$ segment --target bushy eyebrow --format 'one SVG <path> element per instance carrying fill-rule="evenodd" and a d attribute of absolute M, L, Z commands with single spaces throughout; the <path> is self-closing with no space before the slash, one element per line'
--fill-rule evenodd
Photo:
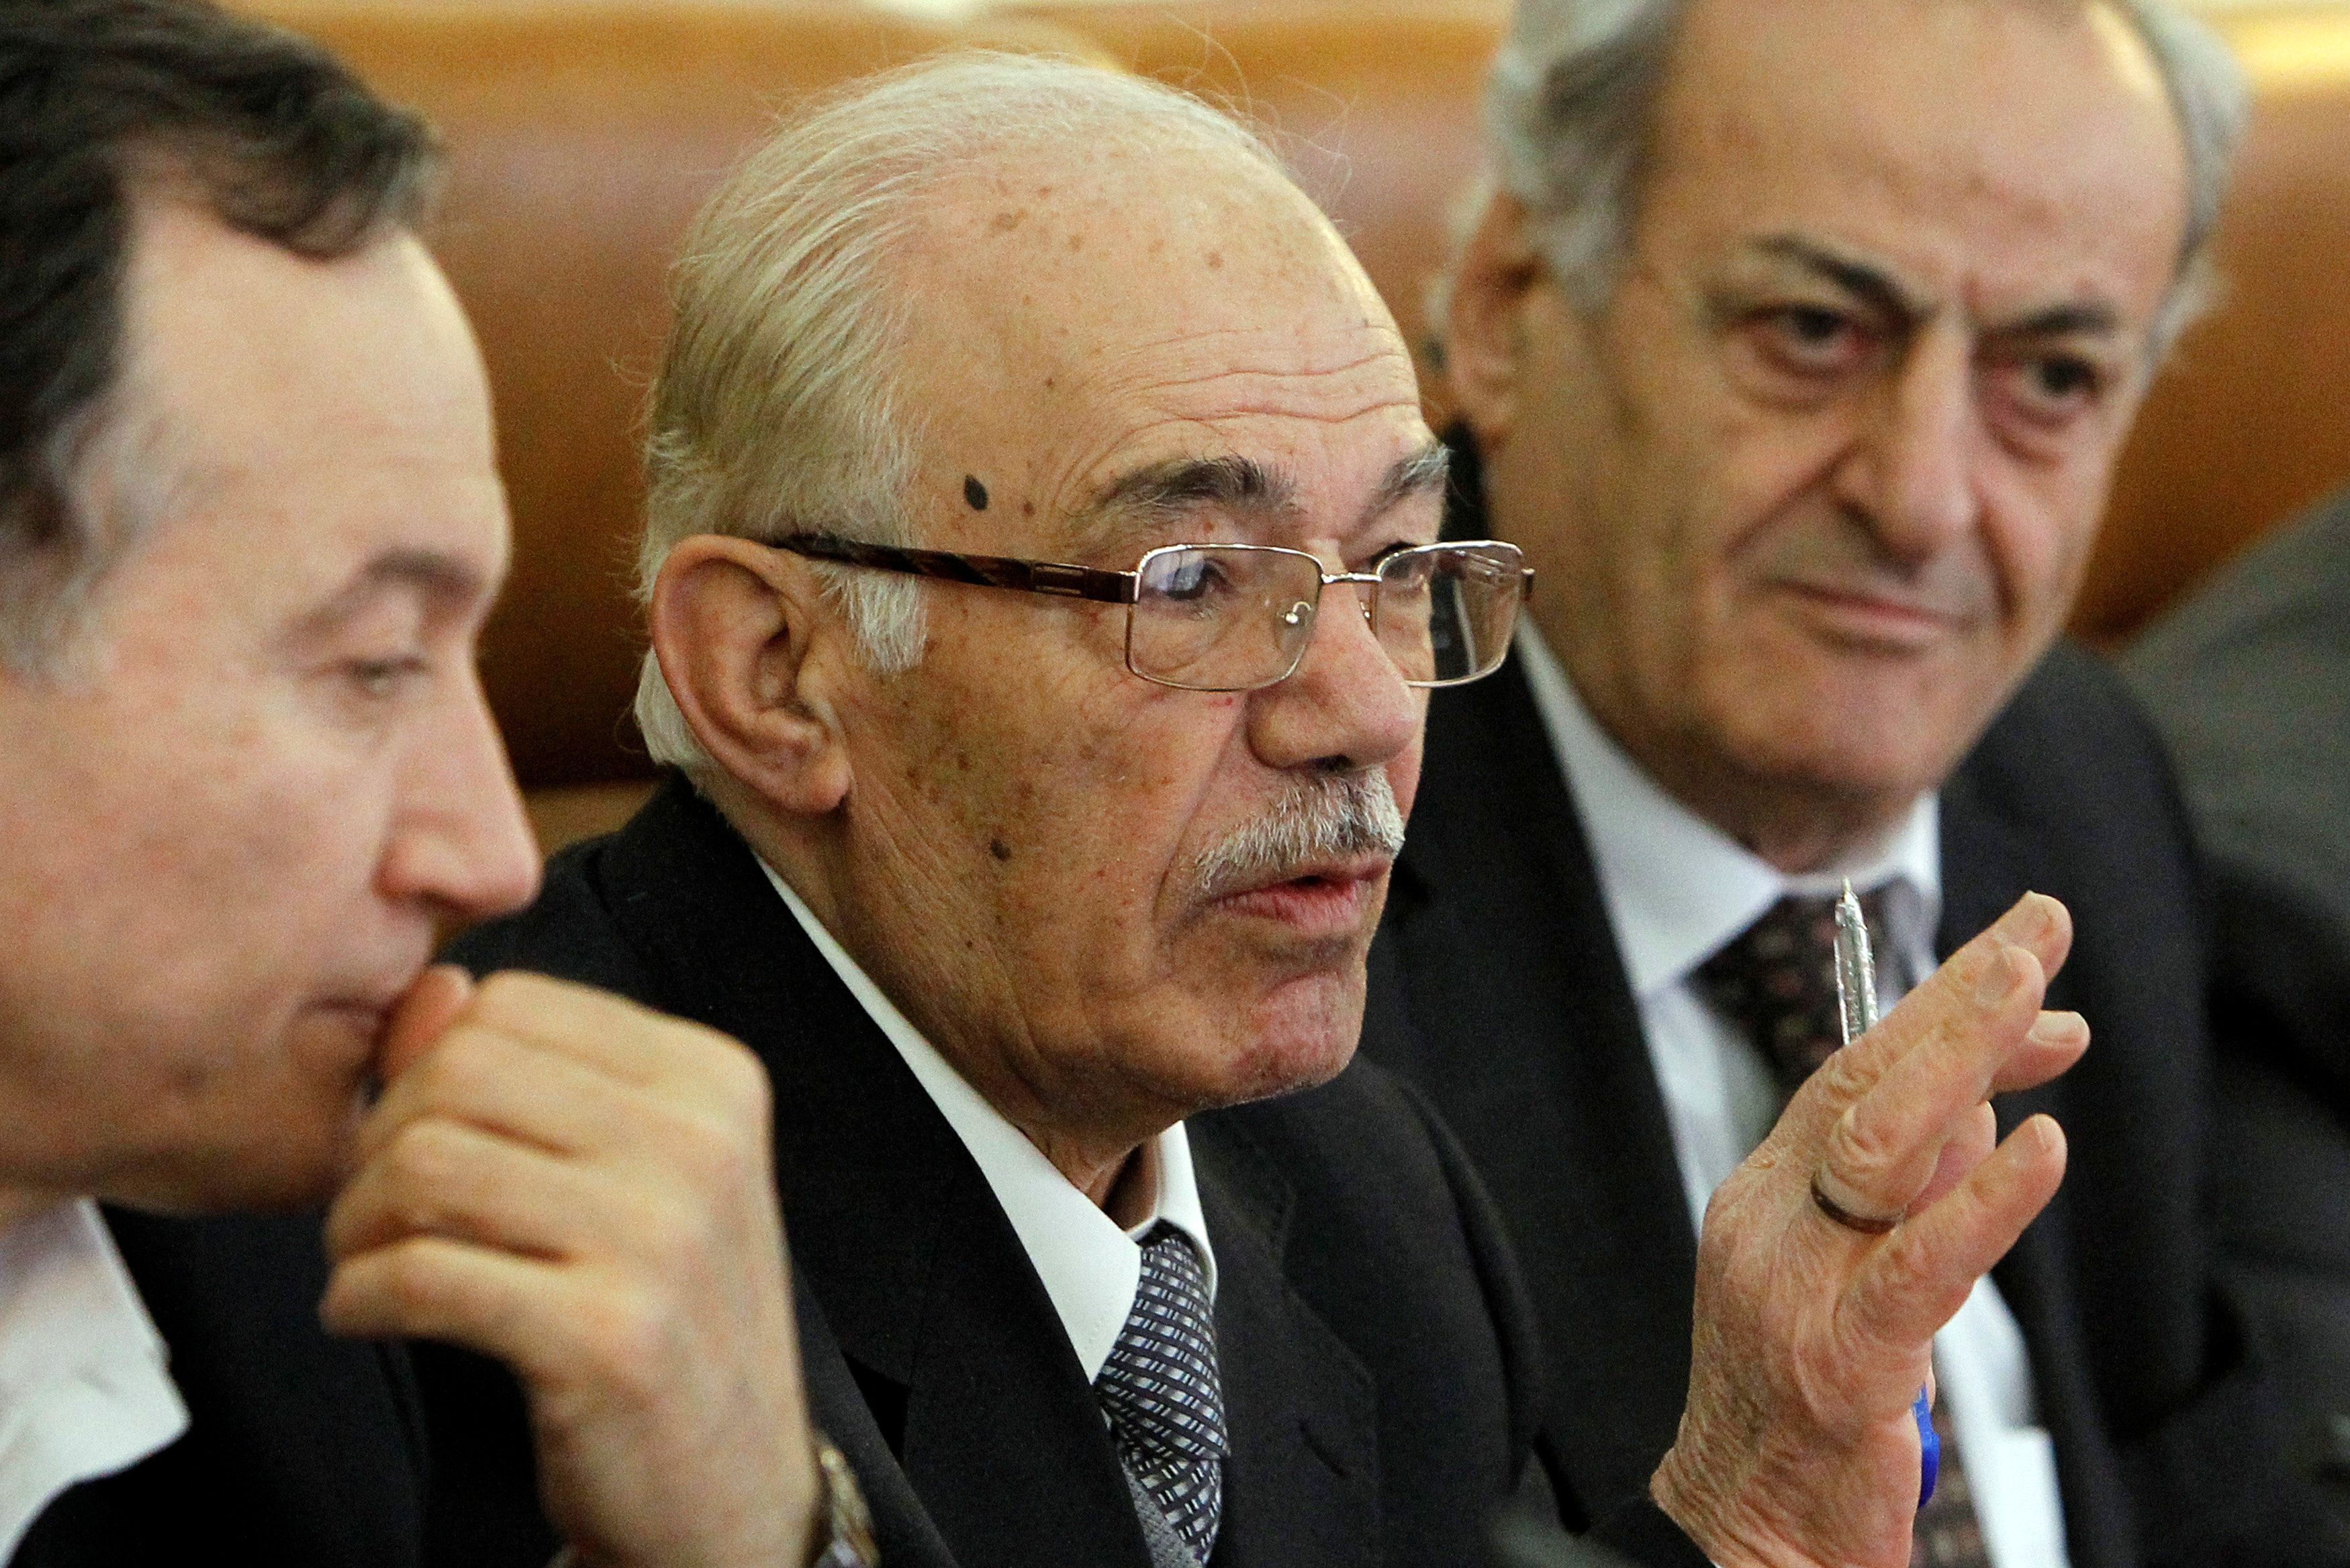
<path fill-rule="evenodd" d="M 1432 493 L 1441 494 L 1451 472 L 1451 452 L 1440 439 L 1431 438 L 1424 447 L 1391 465 L 1363 514 L 1362 521 L 1367 525 L 1405 502 Z"/>
<path fill-rule="evenodd" d="M 1295 513 L 1297 484 L 1288 474 L 1246 456 L 1229 455 L 1206 458 L 1179 459 L 1146 466 L 1112 479 L 1090 501 L 1072 524 L 1079 549 L 1107 549 L 1117 542 L 1161 533 L 1172 523 L 1202 508 L 1264 519 Z M 1405 501 L 1442 489 L 1450 471 L 1450 452 L 1440 441 L 1431 439 L 1425 446 L 1390 465 L 1360 516 L 1359 523 L 1367 525 Z"/>
<path fill-rule="evenodd" d="M 1912 326 L 1932 313 L 1931 306 L 1911 295 L 1886 270 L 1797 234 L 1776 234 L 1759 239 L 1751 246 L 1756 253 L 1792 265 L 1831 284 L 1874 308 Z M 2112 337 L 2123 327 L 2117 310 L 2102 301 L 2059 304 L 2008 322 L 1985 324 L 1988 330 L 2003 337 L 2085 336 Z"/>
<path fill-rule="evenodd" d="M 1775 234 L 1754 241 L 1750 248 L 1759 254 L 1788 264 L 1829 283 L 1883 313 L 1913 323 L 1929 313 L 1929 306 L 1908 295 L 1889 273 L 1799 235 Z"/>
<path fill-rule="evenodd" d="M 1125 534 L 1153 530 L 1191 512 L 1210 508 L 1248 515 L 1267 516 L 1295 510 L 1295 486 L 1290 477 L 1250 457 L 1229 455 L 1170 460 L 1132 471 L 1110 480 L 1085 507 L 1076 523 L 1082 535 Z"/>

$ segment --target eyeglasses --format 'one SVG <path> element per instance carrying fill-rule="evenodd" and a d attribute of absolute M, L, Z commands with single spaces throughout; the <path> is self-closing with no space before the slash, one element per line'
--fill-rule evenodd
<path fill-rule="evenodd" d="M 1149 550 L 1132 571 L 1113 571 L 1067 564 L 889 547 L 819 534 L 795 534 L 775 542 L 775 547 L 836 563 L 974 585 L 1128 606 L 1126 663 L 1131 673 L 1158 684 L 1200 691 L 1239 692 L 1272 686 L 1295 673 L 1312 638 L 1324 587 L 1335 584 L 1358 585 L 1366 620 L 1409 687 L 1434 688 L 1474 681 L 1500 667 L 1534 576 L 1515 545 L 1495 540 L 1400 547 L 1378 558 L 1370 571 L 1328 574 L 1309 553 L 1274 545 L 1174 545 Z"/>

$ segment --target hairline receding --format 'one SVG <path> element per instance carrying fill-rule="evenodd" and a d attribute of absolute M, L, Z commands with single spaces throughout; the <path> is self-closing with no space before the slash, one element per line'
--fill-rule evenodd
<path fill-rule="evenodd" d="M 934 57 L 844 87 L 794 115 L 733 170 L 693 222 L 671 279 L 675 322 L 649 406 L 647 520 L 638 556 L 639 595 L 649 600 L 669 553 L 691 535 L 718 534 L 770 542 L 797 529 L 817 530 L 878 545 L 914 546 L 910 492 L 924 434 L 919 410 L 907 407 L 898 371 L 915 304 L 888 262 L 891 249 L 924 217 L 923 196 L 978 166 L 1076 145 L 1188 147 L 1247 159 L 1295 187 L 1271 150 L 1249 130 L 1201 101 L 1159 84 L 1066 60 L 976 51 Z M 923 652 L 922 588 L 914 579 L 820 564 L 816 569 L 867 666 L 886 676 L 911 670 Z M 650 652 L 641 667 L 635 712 L 652 758 L 705 778 L 712 764 L 687 725 Z"/>
<path fill-rule="evenodd" d="M 1490 190 L 1505 191 L 1524 206 L 1535 242 L 1573 302 L 1594 315 L 1610 303 L 1651 161 L 1650 140 L 1683 20 L 1694 0 L 1520 0 L 1487 81 L 1485 103 Z M 2155 319 L 2148 352 L 2158 361 L 2208 303 L 2214 289 L 2210 248 L 2245 122 L 2248 100 L 2242 78 L 2226 47 L 2207 25 L 2166 0 L 2078 0 L 2119 15 L 2152 59 L 2186 150 L 2188 215 L 2172 281 Z M 1432 289 L 1430 319 L 1440 326 L 1453 268 L 1448 266 Z M 1480 200 L 1463 217 L 1471 224 L 1487 202 Z M 1455 235 L 1455 262 L 1468 234 Z"/>
<path fill-rule="evenodd" d="M 0 17 L 0 226 L 40 239 L 0 256 L 0 311 L 12 324 L 0 348 L 0 427 L 11 432 L 0 454 L 0 664 L 32 674 L 54 670 L 87 625 L 90 603 L 105 578 L 154 526 L 172 485 L 147 470 L 171 441 L 134 402 L 125 299 L 139 205 L 151 201 L 182 201 L 226 226 L 314 260 L 348 255 L 417 223 L 430 201 L 439 152 L 421 120 L 379 99 L 320 47 L 285 29 L 190 0 L 58 0 Z M 91 504 L 94 491 L 110 497 L 108 515 Z"/>

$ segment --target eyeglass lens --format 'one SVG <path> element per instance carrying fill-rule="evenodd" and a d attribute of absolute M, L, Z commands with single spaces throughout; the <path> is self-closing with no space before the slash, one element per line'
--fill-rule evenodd
<path fill-rule="evenodd" d="M 1310 641 L 1323 585 L 1318 562 L 1301 552 L 1263 547 L 1199 545 L 1153 551 L 1141 564 L 1128 635 L 1128 661 L 1135 673 L 1163 683 L 1194 690 L 1243 691 L 1274 683 L 1294 672 Z M 1408 683 L 1448 685 L 1491 672 L 1503 658 L 1523 591 L 1517 553 L 1505 545 L 1445 545 L 1403 551 L 1381 563 L 1370 617 L 1378 637 Z"/>

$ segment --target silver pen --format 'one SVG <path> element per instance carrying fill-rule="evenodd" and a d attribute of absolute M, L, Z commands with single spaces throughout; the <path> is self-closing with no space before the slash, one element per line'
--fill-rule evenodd
<path fill-rule="evenodd" d="M 1872 949 L 1864 914 L 1850 880 L 1846 878 L 1835 909 L 1835 966 L 1843 1044 L 1848 1045 L 1879 1021 Z"/>
<path fill-rule="evenodd" d="M 1838 997 L 1842 1042 L 1847 1046 L 1879 1021 L 1872 947 L 1863 911 L 1849 878 L 1846 878 L 1835 909 L 1835 975 Z M 1921 1444 L 1921 1471 L 1918 1506 L 1921 1510 L 1933 1495 L 1938 1477 L 1940 1444 L 1931 1422 L 1931 1408 L 1928 1390 L 1921 1389 L 1911 1411 Z"/>

